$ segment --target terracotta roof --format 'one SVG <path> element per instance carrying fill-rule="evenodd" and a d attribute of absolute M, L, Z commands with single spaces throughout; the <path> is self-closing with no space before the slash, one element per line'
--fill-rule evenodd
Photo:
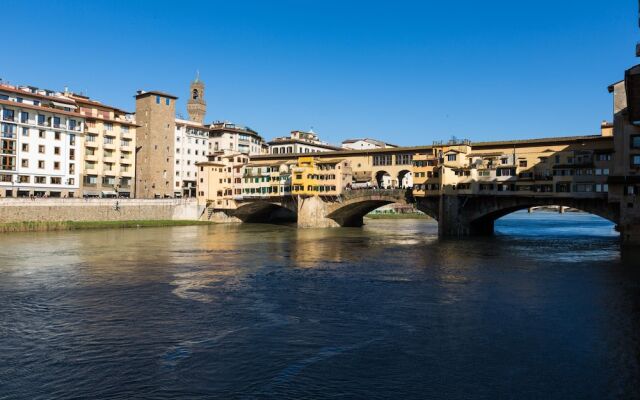
<path fill-rule="evenodd" d="M 174 99 L 178 99 L 178 97 L 164 92 L 152 90 L 150 91 L 142 91 L 134 96 L 136 99 L 150 95 L 157 95 Z"/>
<path fill-rule="evenodd" d="M 48 95 L 44 95 L 27 91 L 1 84 L 0 85 L 0 90 L 6 91 L 22 95 L 26 97 L 33 97 L 70 104 L 74 105 L 75 101 L 65 97 L 52 96 Z"/>
<path fill-rule="evenodd" d="M 22 108 L 52 113 L 65 115 L 83 119 L 87 118 L 85 116 L 76 112 L 65 111 L 50 107 L 36 106 L 24 103 L 19 103 L 12 101 L 4 100 L 0 100 L 0 104 L 2 104 L 18 108 Z"/>
<path fill-rule="evenodd" d="M 274 154 L 253 156 L 252 159 L 289 159 L 296 158 L 300 156 L 327 157 L 343 157 L 346 155 L 363 155 L 393 153 L 415 153 L 423 151 L 429 151 L 438 146 L 426 145 L 421 146 L 414 146 L 391 148 L 352 150 L 343 149 L 336 151 L 332 151 L 312 153 Z M 474 148 L 509 146 L 523 146 L 535 144 L 555 144 L 577 142 L 586 140 L 603 141 L 613 141 L 613 136 L 590 135 L 580 136 L 556 137 L 533 139 L 527 139 L 507 141 L 481 142 L 471 143 L 472 152 Z"/>

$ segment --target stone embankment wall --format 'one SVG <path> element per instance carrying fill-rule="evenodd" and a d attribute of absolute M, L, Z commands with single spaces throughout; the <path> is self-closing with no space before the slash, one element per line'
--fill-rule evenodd
<path fill-rule="evenodd" d="M 137 220 L 198 220 L 205 208 L 197 205 L 195 199 L 105 199 L 27 199 L 5 198 L 0 200 L 0 223 L 6 223 L 32 221 L 114 221 Z"/>

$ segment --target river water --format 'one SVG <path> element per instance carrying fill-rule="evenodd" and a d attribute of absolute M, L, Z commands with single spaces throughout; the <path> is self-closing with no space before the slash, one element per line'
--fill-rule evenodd
<path fill-rule="evenodd" d="M 436 223 L 426 220 L 370 220 L 364 228 L 300 230 L 287 226 L 259 225 L 229 225 L 12 234 L 0 235 L 0 399 L 171 399 L 383 399 L 493 399 L 640 398 L 640 257 L 621 251 L 612 224 L 586 214 L 516 213 L 497 222 L 495 238 L 438 241 Z"/>

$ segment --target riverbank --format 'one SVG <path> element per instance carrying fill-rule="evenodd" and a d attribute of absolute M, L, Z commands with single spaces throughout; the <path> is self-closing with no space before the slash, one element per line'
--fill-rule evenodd
<path fill-rule="evenodd" d="M 430 219 L 430 217 L 425 214 L 421 213 L 372 213 L 366 215 L 365 218 L 374 219 Z"/>
<path fill-rule="evenodd" d="M 99 229 L 136 228 L 155 227 L 183 226 L 200 225 L 210 225 L 214 223 L 208 221 L 184 220 L 123 220 L 121 221 L 32 221 L 16 222 L 0 224 L 0 233 L 17 232 L 59 231 L 68 230 Z"/>

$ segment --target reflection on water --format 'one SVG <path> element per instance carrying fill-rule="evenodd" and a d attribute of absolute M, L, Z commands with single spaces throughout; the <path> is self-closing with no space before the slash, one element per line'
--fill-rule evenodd
<path fill-rule="evenodd" d="M 495 237 L 438 241 L 436 223 L 424 220 L 370 220 L 364 228 L 298 230 L 291 226 L 232 225 L 16 234 L 0 236 L 0 341 L 3 351 L 0 367 L 0 398 L 58 399 L 75 398 L 377 398 L 639 398 L 640 378 L 640 275 L 636 254 L 620 253 L 616 232 L 610 223 L 585 214 L 515 213 L 497 222 Z"/>

